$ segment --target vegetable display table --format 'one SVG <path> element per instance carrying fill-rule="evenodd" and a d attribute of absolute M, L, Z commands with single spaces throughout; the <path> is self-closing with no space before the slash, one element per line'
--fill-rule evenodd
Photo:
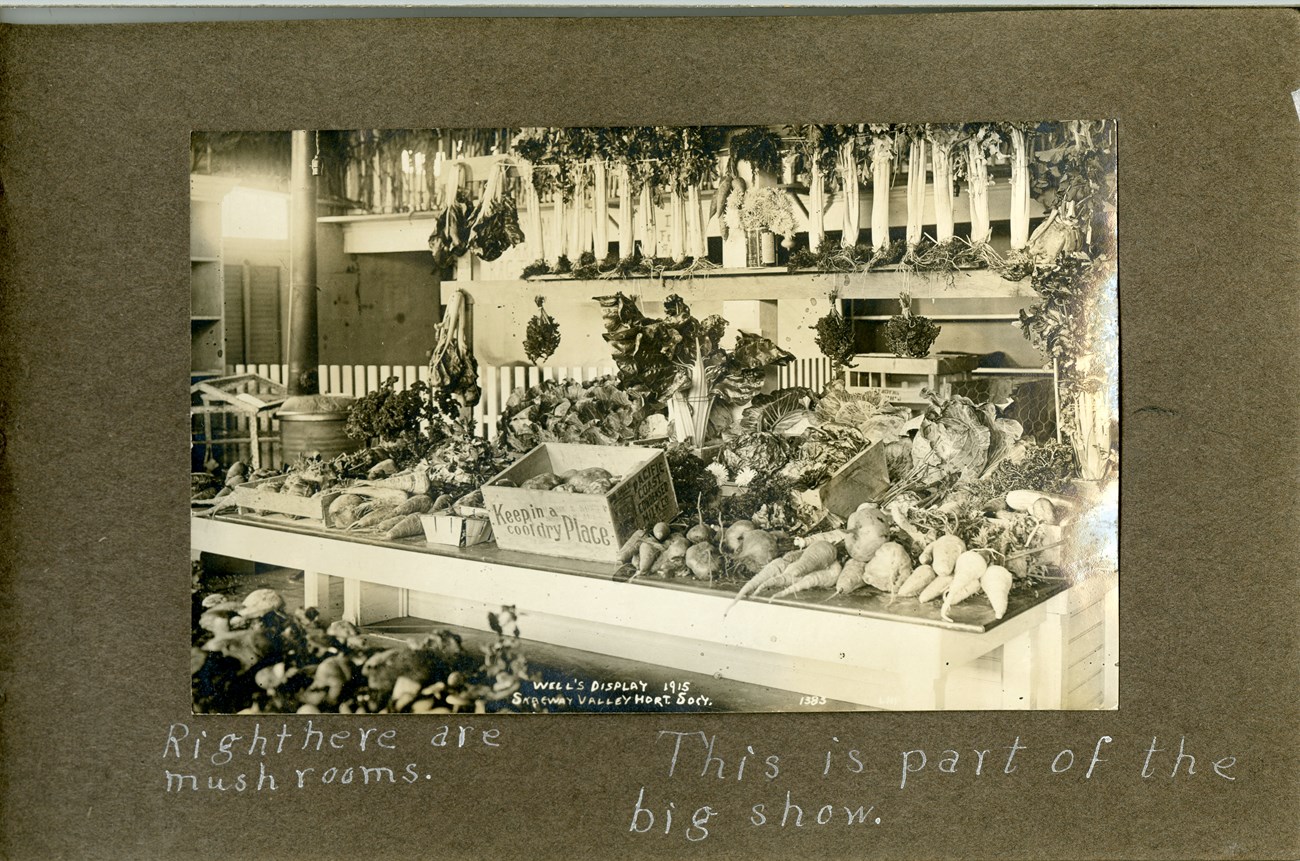
<path fill-rule="evenodd" d="M 491 544 L 460 548 L 350 536 L 295 520 L 241 516 L 196 516 L 192 518 L 192 550 L 304 570 L 305 605 L 318 605 L 327 576 L 344 580 L 344 617 L 360 625 L 408 615 L 483 630 L 487 613 L 510 603 L 519 611 L 523 636 L 527 639 L 874 707 L 897 710 L 1094 708 L 1113 705 L 1113 690 L 1102 693 L 1103 665 L 1113 665 L 1113 625 L 1106 624 L 1118 607 L 1113 585 L 1088 584 L 1015 591 L 1005 619 L 996 622 L 979 608 L 955 607 L 951 624 L 938 618 L 938 608 L 902 599 L 890 608 L 887 596 L 854 594 L 826 602 L 745 600 L 723 615 L 735 589 L 676 581 L 617 582 L 614 565 L 552 558 L 502 550 Z"/>

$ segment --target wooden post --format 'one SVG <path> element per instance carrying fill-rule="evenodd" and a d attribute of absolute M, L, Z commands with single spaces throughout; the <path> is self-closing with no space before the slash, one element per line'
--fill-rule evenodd
<path fill-rule="evenodd" d="M 316 179 L 312 171 L 312 161 L 315 150 L 312 132 L 296 129 L 292 134 L 290 200 L 290 307 L 289 394 L 293 396 L 319 394 L 318 370 L 319 358 L 317 315 L 316 252 L 317 207 Z"/>

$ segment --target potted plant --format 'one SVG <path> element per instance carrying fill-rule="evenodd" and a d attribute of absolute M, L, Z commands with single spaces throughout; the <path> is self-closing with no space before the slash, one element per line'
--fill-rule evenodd
<path fill-rule="evenodd" d="M 782 234 L 786 248 L 792 247 L 796 226 L 793 210 L 784 192 L 776 187 L 750 187 L 745 193 L 740 212 L 741 225 L 751 237 L 756 237 L 758 245 L 756 259 L 746 259 L 750 265 L 774 265 L 777 261 L 775 247 L 775 234 Z"/>
<path fill-rule="evenodd" d="M 913 314 L 910 307 L 911 298 L 909 293 L 901 293 L 899 297 L 901 313 L 892 317 L 887 324 L 885 333 L 887 344 L 896 357 L 923 358 L 928 355 L 933 344 L 942 328 L 927 317 Z"/>

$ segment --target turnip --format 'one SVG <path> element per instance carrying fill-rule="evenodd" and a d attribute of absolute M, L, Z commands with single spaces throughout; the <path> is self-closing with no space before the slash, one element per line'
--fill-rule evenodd
<path fill-rule="evenodd" d="M 885 515 L 875 503 L 867 502 L 861 504 L 849 517 L 846 524 L 846 530 L 855 531 L 867 520 L 877 520 L 882 526 L 887 524 Z"/>
<path fill-rule="evenodd" d="M 742 533 L 739 540 L 739 548 L 734 557 L 742 568 L 749 573 L 757 573 L 777 556 L 777 546 L 775 537 L 770 533 L 762 530 L 754 529 Z"/>
<path fill-rule="evenodd" d="M 686 534 L 686 537 L 691 544 L 703 542 L 711 542 L 716 539 L 713 530 L 705 524 L 701 523 L 691 527 Z"/>
<path fill-rule="evenodd" d="M 721 557 L 714 545 L 707 543 L 699 543 L 690 546 L 687 550 L 684 558 L 686 566 L 696 579 L 710 581 L 714 579 L 721 569 Z"/>
<path fill-rule="evenodd" d="M 957 559 L 967 550 L 965 544 L 960 537 L 952 535 L 944 535 L 929 544 L 922 552 L 919 561 L 924 564 L 930 564 L 934 569 L 936 576 L 949 576 L 953 574 Z"/>
<path fill-rule="evenodd" d="M 754 531 L 757 527 L 749 520 L 738 520 L 727 526 L 723 533 L 722 548 L 725 553 L 733 554 L 739 551 L 742 537 L 746 532 Z"/>
<path fill-rule="evenodd" d="M 905 548 L 894 541 L 883 544 L 867 563 L 863 572 L 863 579 L 866 584 L 880 590 L 893 593 L 901 583 L 905 581 L 912 572 L 912 561 Z"/>
<path fill-rule="evenodd" d="M 850 557 L 868 562 L 876 555 L 877 551 L 889 541 L 889 532 L 888 527 L 884 522 L 868 516 L 859 521 L 858 528 L 850 531 L 845 539 L 845 547 Z"/>

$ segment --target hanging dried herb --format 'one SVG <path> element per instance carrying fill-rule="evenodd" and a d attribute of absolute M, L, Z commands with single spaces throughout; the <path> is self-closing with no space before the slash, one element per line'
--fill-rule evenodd
<path fill-rule="evenodd" d="M 856 350 L 854 327 L 843 315 L 840 310 L 837 293 L 832 292 L 829 297 L 830 305 L 828 313 L 818 321 L 815 327 L 816 333 L 815 341 L 820 351 L 836 365 L 848 367 Z"/>
<path fill-rule="evenodd" d="M 528 322 L 524 344 L 525 355 L 535 364 L 540 364 L 554 354 L 560 343 L 560 326 L 545 310 L 543 296 L 534 297 L 539 312 Z"/>
<path fill-rule="evenodd" d="M 910 306 L 910 295 L 902 292 L 899 297 L 901 313 L 892 317 L 886 326 L 885 334 L 887 343 L 894 355 L 901 357 L 923 358 L 928 355 L 931 347 L 942 329 L 928 318 L 912 314 Z"/>

